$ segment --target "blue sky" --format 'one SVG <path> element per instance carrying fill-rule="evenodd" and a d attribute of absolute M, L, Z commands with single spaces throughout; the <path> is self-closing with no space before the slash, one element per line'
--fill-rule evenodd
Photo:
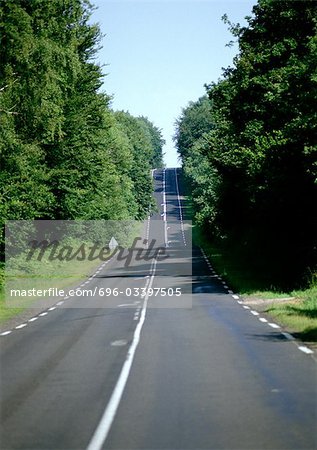
<path fill-rule="evenodd" d="M 93 4 L 99 8 L 93 14 L 92 20 L 99 23 L 104 37 L 102 43 L 103 48 L 99 51 L 97 61 L 105 66 L 103 71 L 108 74 L 104 80 L 104 91 L 114 96 L 112 103 L 113 109 L 127 111 L 136 116 L 142 115 L 148 117 L 155 125 L 161 129 L 166 143 L 164 150 L 166 167 L 175 167 L 179 164 L 172 139 L 175 121 L 189 101 L 195 101 L 206 92 L 203 84 L 215 81 L 222 75 L 222 67 L 228 67 L 237 52 L 237 45 L 230 48 L 226 47 L 226 43 L 233 39 L 225 24 L 220 19 L 225 12 L 233 23 L 245 24 L 244 16 L 251 14 L 255 0 L 218 1 L 214 0 L 162 0 L 158 1 L 146 0 L 92 0 Z"/>

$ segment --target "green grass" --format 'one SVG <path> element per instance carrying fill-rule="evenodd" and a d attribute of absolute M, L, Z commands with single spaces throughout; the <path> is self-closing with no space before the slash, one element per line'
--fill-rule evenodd
<path fill-rule="evenodd" d="M 291 293 L 294 297 L 294 301 L 287 302 L 282 304 L 274 303 L 266 309 L 266 312 L 276 318 L 276 320 L 291 331 L 299 339 L 310 342 L 317 342 L 317 285 L 312 284 L 312 286 L 308 289 L 300 291 L 294 291 Z"/>
<path fill-rule="evenodd" d="M 63 259 L 50 258 L 50 251 L 46 252 L 40 261 L 37 258 L 37 253 L 33 259 L 28 258 L 28 250 L 25 250 L 20 253 L 8 259 L 6 275 L 4 263 L 0 263 L 0 322 L 4 322 L 30 307 L 35 308 L 43 298 L 29 297 L 14 297 L 10 298 L 9 293 L 11 289 L 19 290 L 40 289 L 42 290 L 52 288 L 61 289 L 74 288 L 79 285 L 81 281 L 86 279 L 101 263 L 101 259 L 95 256 L 96 260 L 88 260 L 88 249 L 86 257 L 81 261 L 74 257 L 69 261 Z M 142 235 L 142 223 L 134 221 L 127 221 L 127 225 L 123 222 L 124 227 L 114 228 L 114 231 L 124 247 L 129 247 L 133 242 L 134 238 Z M 94 245 L 94 241 L 87 236 L 87 241 L 69 235 L 60 242 L 61 248 L 67 249 L 78 249 L 82 244 L 86 245 L 86 249 L 90 248 Z M 103 258 L 111 258 L 112 251 L 107 255 L 103 255 Z M 100 241 L 105 237 L 101 234 Z M 6 294 L 5 284 L 7 288 L 7 296 Z"/>
<path fill-rule="evenodd" d="M 0 322 L 3 322 L 15 316 L 16 315 L 21 312 L 21 308 L 8 308 L 5 301 L 4 280 L 4 264 L 0 262 Z"/>
<path fill-rule="evenodd" d="M 100 260 L 90 261 L 86 260 L 84 261 L 72 261 L 72 268 L 71 272 L 66 272 L 64 276 L 61 273 L 58 277 L 49 271 L 53 270 L 50 264 L 45 267 L 45 261 L 42 261 L 42 265 L 41 278 L 37 278 L 32 281 L 32 277 L 24 279 L 16 277 L 16 285 L 13 278 L 14 289 L 32 289 L 33 287 L 37 289 L 45 289 L 50 287 L 54 287 L 60 289 L 65 289 L 72 286 L 77 286 L 81 280 L 86 279 L 89 274 L 93 272 L 96 267 L 100 264 Z M 14 300 L 7 300 L 5 292 L 5 269 L 4 264 L 1 264 L 0 269 L 0 324 L 14 317 L 25 310 L 29 307 L 36 307 L 37 298 L 28 298 L 21 300 L 18 299 L 18 304 L 14 304 Z"/>

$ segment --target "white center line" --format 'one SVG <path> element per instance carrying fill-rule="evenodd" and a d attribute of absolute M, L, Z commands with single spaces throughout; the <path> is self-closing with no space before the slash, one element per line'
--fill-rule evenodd
<path fill-rule="evenodd" d="M 149 294 L 148 295 L 149 290 L 147 288 L 147 294 L 144 301 L 139 321 L 135 329 L 133 340 L 127 354 L 127 356 L 116 384 L 108 404 L 87 448 L 87 450 L 100 450 L 103 446 L 106 440 L 121 400 L 129 375 L 134 358 L 140 339 L 141 332 L 145 319 Z M 151 277 L 147 287 L 151 288 L 155 275 L 157 260 L 152 260 Z"/>

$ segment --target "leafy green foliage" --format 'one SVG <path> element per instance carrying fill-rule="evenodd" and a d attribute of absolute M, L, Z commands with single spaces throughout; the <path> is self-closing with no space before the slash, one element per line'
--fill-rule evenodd
<path fill-rule="evenodd" d="M 212 104 L 207 96 L 203 96 L 196 102 L 190 102 L 187 108 L 183 109 L 182 115 L 176 120 L 176 130 L 174 138 L 177 148 L 182 160 L 185 177 L 190 184 L 192 189 L 193 205 L 196 218 L 199 224 L 204 225 L 208 224 L 213 225 L 217 207 L 217 196 L 216 192 L 218 184 L 216 171 L 210 165 L 207 155 L 209 147 L 209 136 L 214 127 L 214 120 L 212 110 Z"/>
<path fill-rule="evenodd" d="M 133 117 L 127 112 L 119 111 L 114 114 L 117 121 L 121 126 L 125 133 L 130 143 L 132 152 L 132 161 L 131 178 L 133 183 L 136 201 L 138 206 L 137 217 L 139 219 L 144 218 L 146 213 L 152 205 L 152 197 L 153 185 L 150 172 L 151 168 L 151 163 L 154 157 L 154 149 L 152 145 L 151 135 L 143 119 Z"/>
<path fill-rule="evenodd" d="M 134 118 L 128 114 L 114 114 L 109 107 L 110 98 L 100 90 L 103 76 L 101 67 L 94 60 L 100 44 L 101 34 L 97 25 L 91 23 L 90 18 L 93 9 L 88 0 L 0 0 L 0 161 L 1 165 L 0 182 L 1 201 L 0 212 L 1 231 L 6 220 L 16 219 L 114 219 L 143 218 L 151 202 L 152 183 L 149 171 L 154 164 L 162 165 L 162 151 L 163 141 L 160 131 L 146 118 Z M 0 241 L 3 246 L 3 236 Z"/>
<path fill-rule="evenodd" d="M 162 131 L 158 128 L 151 122 L 150 122 L 148 118 L 142 116 L 137 119 L 144 125 L 147 131 L 146 131 L 149 135 L 153 152 L 152 157 L 150 163 L 152 169 L 158 168 L 162 168 L 164 166 L 163 159 L 163 154 L 162 150 L 165 143 L 165 141 L 162 136 Z"/>

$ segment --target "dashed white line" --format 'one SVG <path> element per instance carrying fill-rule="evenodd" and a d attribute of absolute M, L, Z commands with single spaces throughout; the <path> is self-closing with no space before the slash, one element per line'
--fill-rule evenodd
<path fill-rule="evenodd" d="M 239 296 L 235 294 L 231 296 L 233 297 L 233 298 L 237 300 L 239 299 Z"/>
<path fill-rule="evenodd" d="M 293 337 L 290 333 L 284 332 L 281 333 L 286 339 L 294 341 L 295 340 L 294 335 Z"/>
<path fill-rule="evenodd" d="M 258 317 L 259 321 L 268 325 L 272 328 L 277 329 L 281 329 L 280 325 L 276 324 L 277 323 L 270 322 L 266 319 L 262 317 Z M 314 351 L 310 349 L 306 346 L 303 346 L 297 345 L 298 349 L 307 354 L 314 354 Z M 296 339 L 289 333 L 285 332 L 281 332 L 281 336 L 282 334 L 287 340 L 291 341 L 295 341 Z M 253 310 L 249 310 L 251 309 L 249 306 L 243 305 L 243 308 L 251 311 L 249 312 L 255 316 L 259 316 L 259 312 Z M 231 297 L 235 298 L 239 298 L 238 296 L 234 295 Z M 236 302 L 240 304 L 244 303 L 241 301 Z"/>
<path fill-rule="evenodd" d="M 0 335 L 1 336 L 6 336 L 12 333 L 12 330 L 10 330 L 8 331 L 2 332 Z"/>
<path fill-rule="evenodd" d="M 126 304 L 121 304 L 117 305 L 118 308 L 129 307 L 134 306 L 135 308 L 135 303 L 124 303 Z"/>
<path fill-rule="evenodd" d="M 280 326 L 274 323 L 268 323 L 269 326 L 273 328 L 278 329 L 280 328 Z"/>
<path fill-rule="evenodd" d="M 127 340 L 121 339 L 123 340 L 118 340 L 111 342 L 112 343 L 109 345 L 114 346 L 116 347 L 117 346 L 121 347 L 119 346 L 125 346 L 128 342 Z"/>
<path fill-rule="evenodd" d="M 299 350 L 300 350 L 305 353 L 308 354 L 312 354 L 314 353 L 313 350 L 312 350 L 305 346 L 298 346 Z"/>
<path fill-rule="evenodd" d="M 50 312 L 55 310 L 59 306 L 63 305 L 65 300 L 69 299 L 71 297 L 67 295 L 66 296 L 62 298 L 64 299 L 54 304 L 56 305 L 49 308 L 48 309 L 48 310 L 41 313 L 37 316 L 35 316 L 27 320 L 27 323 L 23 323 L 19 325 L 18 325 L 14 328 L 18 330 L 25 328 L 28 324 L 29 323 L 35 322 L 37 320 L 41 317 L 45 317 Z M 98 273 L 102 270 L 100 269 L 112 260 L 113 256 L 111 259 L 104 262 L 98 269 L 94 274 L 90 275 L 91 276 L 76 289 L 80 289 L 80 287 L 83 287 L 91 281 L 96 275 Z M 0 333 L 0 336 L 6 336 L 12 333 L 13 331 L 14 330 L 9 330 L 4 332 Z"/>

